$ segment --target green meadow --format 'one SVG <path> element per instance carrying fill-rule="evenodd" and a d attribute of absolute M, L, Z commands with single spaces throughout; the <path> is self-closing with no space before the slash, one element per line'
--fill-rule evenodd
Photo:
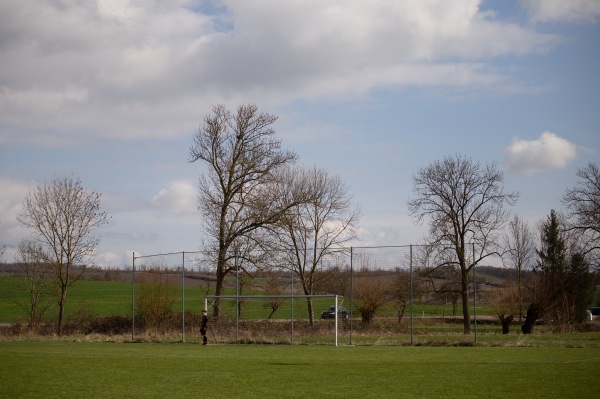
<path fill-rule="evenodd" d="M 3 378 L 0 388 L 0 398 L 303 398 L 576 398 L 581 399 L 598 397 L 597 375 L 600 368 L 600 348 L 520 347 L 419 347 L 351 346 L 212 345 L 204 346 L 193 343 L 152 343 L 92 342 L 63 339 L 13 339 L 0 341 L 0 372 Z"/>
<path fill-rule="evenodd" d="M 110 316 L 114 315 L 127 316 L 131 315 L 132 307 L 132 286 L 130 282 L 125 282 L 86 280 L 81 280 L 68 289 L 66 308 L 66 316 L 78 313 L 83 313 L 99 316 Z M 27 306 L 28 301 L 25 278 L 0 275 L 0 323 L 9 323 L 26 320 L 26 313 L 19 304 Z M 186 311 L 199 311 L 203 305 L 205 295 L 215 293 L 197 285 L 185 285 L 185 296 L 182 300 L 181 285 L 172 285 L 173 311 L 181 311 L 183 299 Z M 452 305 L 426 304 L 414 304 L 413 311 L 414 316 L 450 316 L 453 312 Z M 264 308 L 261 303 L 246 300 L 244 305 L 246 317 L 262 319 L 268 316 L 269 310 Z M 333 298 L 314 298 L 313 301 L 316 317 L 329 306 L 333 305 Z M 294 313 L 297 318 L 308 318 L 308 313 L 303 299 L 297 299 Z M 378 316 L 394 317 L 396 311 L 392 305 L 387 304 L 378 311 Z M 276 312 L 273 318 L 278 319 L 285 319 L 290 317 L 287 306 Z M 489 305 L 481 304 L 477 310 L 478 314 L 485 315 L 491 312 Z M 53 319 L 57 313 L 56 305 L 48 311 L 47 316 Z M 224 295 L 235 295 L 235 290 L 228 287 L 225 291 Z M 246 291 L 245 295 L 263 294 L 263 292 Z M 349 298 L 345 298 L 341 305 L 349 307 Z M 233 302 L 228 301 L 233 313 Z M 405 317 L 409 317 L 408 308 L 405 313 Z M 227 301 L 224 305 L 224 310 L 227 310 Z M 455 310 L 460 313 L 460 308 Z"/>

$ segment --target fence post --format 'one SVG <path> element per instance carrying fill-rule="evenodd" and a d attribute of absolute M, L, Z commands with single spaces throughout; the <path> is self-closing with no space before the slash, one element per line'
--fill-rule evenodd
<path fill-rule="evenodd" d="M 293 346 L 294 342 L 294 272 L 293 265 L 290 270 L 291 284 L 291 336 L 291 343 Z"/>
<path fill-rule="evenodd" d="M 234 258 L 236 274 L 236 302 L 235 306 L 236 306 L 235 310 L 236 314 L 236 343 L 239 343 L 239 320 L 240 310 L 239 293 L 240 295 L 239 288 L 239 271 L 238 256 L 237 249 L 236 247 L 234 254 Z"/>
<path fill-rule="evenodd" d="M 410 261 L 409 265 L 410 269 L 409 274 L 409 281 L 410 287 L 409 291 L 410 299 L 410 344 L 413 345 L 413 246 L 411 243 L 410 248 Z"/>
<path fill-rule="evenodd" d="M 182 342 L 185 342 L 185 251 L 182 251 Z"/>
<path fill-rule="evenodd" d="M 335 295 L 335 326 L 334 343 L 337 348 L 338 345 L 338 300 L 338 295 Z"/>
<path fill-rule="evenodd" d="M 134 340 L 135 328 L 135 275 L 135 253 L 133 250 L 132 257 L 132 341 Z"/>
<path fill-rule="evenodd" d="M 351 255 L 350 264 L 350 325 L 349 344 L 352 345 L 353 322 L 353 247 L 351 247 L 350 250 L 350 257 Z"/>
<path fill-rule="evenodd" d="M 475 257 L 476 259 L 475 252 L 475 244 L 473 241 L 472 245 L 473 259 L 473 273 L 474 295 L 473 301 L 474 313 L 474 342 L 477 343 L 477 316 L 476 299 L 477 295 L 476 280 L 476 272 Z"/>

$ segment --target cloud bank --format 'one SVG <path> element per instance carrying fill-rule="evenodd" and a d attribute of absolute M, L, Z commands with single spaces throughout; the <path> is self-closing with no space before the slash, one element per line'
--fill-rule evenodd
<path fill-rule="evenodd" d="M 319 0 L 263 2 L 225 0 L 221 2 L 182 0 L 163 2 L 100 0 L 96 2 L 63 0 L 54 2 L 29 2 L 13 0 L 0 3 L 0 56 L 4 63 L 0 71 L 0 142 L 9 144 L 76 145 L 87 137 L 128 139 L 181 137 L 197 124 L 198 112 L 214 103 L 237 103 L 254 99 L 279 104 L 300 99 L 350 99 L 380 87 L 435 86 L 496 87 L 511 79 L 510 72 L 498 71 L 487 63 L 498 57 L 544 52 L 560 41 L 555 35 L 536 32 L 532 27 L 496 20 L 493 14 L 482 10 L 480 0 L 384 1 L 345 0 L 324 2 Z M 61 132 L 52 140 L 41 140 L 49 132 Z"/>

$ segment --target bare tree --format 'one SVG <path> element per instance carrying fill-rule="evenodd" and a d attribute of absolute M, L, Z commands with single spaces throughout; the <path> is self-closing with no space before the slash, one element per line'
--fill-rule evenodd
<path fill-rule="evenodd" d="M 334 260 L 335 256 L 339 254 L 345 244 L 357 237 L 357 225 L 360 215 L 359 208 L 352 206 L 352 198 L 347 187 L 338 176 L 331 176 L 324 169 L 311 168 L 313 169 L 292 171 L 289 176 L 301 176 L 300 180 L 309 186 L 306 190 L 314 195 L 310 202 L 301 203 L 288 210 L 272 232 L 273 244 L 286 259 L 281 263 L 292 270 L 299 280 L 305 295 L 313 294 L 319 279 L 326 279 L 328 270 L 333 273 L 336 269 L 325 264 L 326 260 Z M 314 312 L 311 297 L 307 297 L 307 305 L 311 326 L 314 320 Z"/>
<path fill-rule="evenodd" d="M 211 241 L 205 245 L 216 254 L 216 280 L 215 295 L 223 294 L 225 276 L 233 270 L 235 251 L 229 251 L 235 241 L 248 236 L 257 230 L 278 221 L 287 210 L 305 200 L 304 193 L 300 191 L 301 185 L 282 184 L 281 177 L 278 172 L 283 166 L 295 163 L 298 157 L 295 153 L 282 150 L 280 141 L 274 138 L 275 132 L 271 126 L 278 119 L 272 115 L 259 112 L 255 105 L 240 105 L 234 114 L 221 105 L 213 106 L 212 113 L 205 117 L 194 137 L 194 142 L 190 149 L 190 162 L 203 161 L 209 168 L 200 178 L 199 197 L 199 208 L 204 217 L 204 227 Z M 220 305 L 218 299 L 214 305 L 214 316 L 218 318 Z"/>
<path fill-rule="evenodd" d="M 400 324 L 407 308 L 409 306 L 411 298 L 411 283 L 410 274 L 405 271 L 399 271 L 394 280 L 393 291 L 394 301 L 398 323 Z M 413 285 L 412 290 L 415 295 L 419 295 L 420 291 L 420 286 L 418 283 Z"/>
<path fill-rule="evenodd" d="M 374 319 L 376 312 L 393 297 L 394 282 L 389 275 L 380 270 L 374 270 L 362 268 L 355 272 L 354 283 L 355 296 L 358 300 L 358 310 L 361 314 L 361 320 L 366 324 L 371 324 Z"/>
<path fill-rule="evenodd" d="M 168 275 L 162 274 L 159 269 L 150 269 L 149 271 L 142 274 L 137 283 L 136 292 L 136 309 L 145 329 L 150 330 L 165 331 L 170 328 L 169 320 L 173 318 L 173 305 L 177 296 L 176 283 L 173 277 Z"/>
<path fill-rule="evenodd" d="M 568 229 L 579 234 L 579 242 L 584 245 L 583 254 L 590 263 L 594 265 L 597 272 L 600 273 L 600 167 L 595 163 L 590 162 L 587 166 L 578 170 L 577 175 L 580 179 L 574 187 L 567 189 L 562 201 L 567 206 L 569 221 Z"/>
<path fill-rule="evenodd" d="M 67 288 L 75 283 L 85 271 L 87 258 L 94 253 L 100 240 L 93 234 L 95 230 L 108 222 L 109 216 L 100 209 L 101 194 L 85 190 L 79 179 L 72 177 L 65 177 L 46 182 L 39 182 L 25 197 L 23 203 L 23 209 L 18 218 L 21 225 L 33 231 L 32 242 L 40 248 L 40 261 L 51 265 L 53 274 L 58 285 L 58 303 L 59 307 L 58 326 L 58 334 L 62 334 L 62 329 Z"/>
<path fill-rule="evenodd" d="M 497 289 L 492 295 L 490 302 L 498 319 L 501 323 L 502 327 L 502 334 L 509 334 L 510 326 L 516 313 L 521 311 L 521 294 L 517 287 L 509 283 L 507 286 Z"/>
<path fill-rule="evenodd" d="M 533 235 L 528 224 L 515 215 L 509 222 L 509 228 L 507 233 L 504 237 L 504 245 L 505 251 L 502 258 L 509 263 L 515 270 L 517 274 L 518 312 L 520 322 L 522 318 L 523 311 L 522 306 L 523 301 L 522 284 L 522 273 L 524 269 L 532 268 L 533 257 L 535 254 L 535 245 Z"/>
<path fill-rule="evenodd" d="M 484 259 L 490 256 L 499 254 L 497 249 L 497 234 L 503 227 L 508 215 L 503 206 L 514 204 L 518 198 L 518 193 L 504 193 L 503 174 L 494 163 L 483 166 L 460 155 L 447 157 L 419 170 L 413 177 L 413 189 L 414 197 L 407 202 L 409 211 L 419 224 L 427 219 L 429 223 L 428 243 L 439 252 L 439 265 L 453 264 L 458 266 L 460 273 L 464 334 L 470 334 L 469 287 L 469 272 Z"/>
<path fill-rule="evenodd" d="M 31 331 L 35 330 L 39 324 L 47 310 L 50 308 L 52 295 L 51 286 L 51 282 L 52 270 L 49 264 L 45 262 L 45 258 L 42 254 L 43 250 L 40 245 L 28 240 L 23 240 L 19 245 L 17 249 L 17 258 L 25 278 L 26 289 L 28 296 L 28 303 L 18 302 L 18 306 L 22 308 L 28 315 L 28 326 Z"/>

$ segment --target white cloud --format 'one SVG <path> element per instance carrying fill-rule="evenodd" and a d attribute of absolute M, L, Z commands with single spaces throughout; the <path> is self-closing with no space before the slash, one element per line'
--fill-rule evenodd
<path fill-rule="evenodd" d="M 214 103 L 249 101 L 258 98 L 277 103 L 307 98 L 333 97 L 343 99 L 362 94 L 378 87 L 424 85 L 495 87 L 507 79 L 487 64 L 495 58 L 544 51 L 558 42 L 556 38 L 513 23 L 496 21 L 492 15 L 480 10 L 481 0 L 379 1 L 348 0 L 324 2 L 320 0 L 263 2 L 223 0 L 224 7 L 201 12 L 206 3 L 189 0 L 162 2 L 129 1 L 71 2 L 67 8 L 51 3 L 34 3 L 15 0 L 0 3 L 0 56 L 3 61 L 0 78 L 0 142 L 29 142 L 27 136 L 54 131 L 61 132 L 63 142 L 69 143 L 65 135 L 80 139 L 91 136 L 120 138 L 172 137 L 185 135 L 198 124 L 199 112 Z"/>
<path fill-rule="evenodd" d="M 123 257 L 111 252 L 106 252 L 102 253 L 96 254 L 92 257 L 92 262 L 96 265 L 102 267 L 118 265 L 123 265 Z"/>
<path fill-rule="evenodd" d="M 596 0 L 522 0 L 529 13 L 531 20 L 535 22 L 551 22 L 556 21 L 579 22 L 594 22 L 600 15 L 600 1 Z"/>
<path fill-rule="evenodd" d="M 179 215 L 193 213 L 197 211 L 196 201 L 197 203 L 197 190 L 194 185 L 186 181 L 174 181 L 169 184 L 168 188 L 161 189 L 157 195 L 152 198 L 152 204 L 158 208 L 162 212 L 173 215 Z"/>
<path fill-rule="evenodd" d="M 562 138 L 551 132 L 543 132 L 538 139 L 529 141 L 517 137 L 513 138 L 512 143 L 506 148 L 507 158 L 507 171 L 518 174 L 531 175 L 542 171 L 559 168 L 564 168 L 568 163 L 576 158 L 577 153 L 575 145 L 567 140 Z"/>

